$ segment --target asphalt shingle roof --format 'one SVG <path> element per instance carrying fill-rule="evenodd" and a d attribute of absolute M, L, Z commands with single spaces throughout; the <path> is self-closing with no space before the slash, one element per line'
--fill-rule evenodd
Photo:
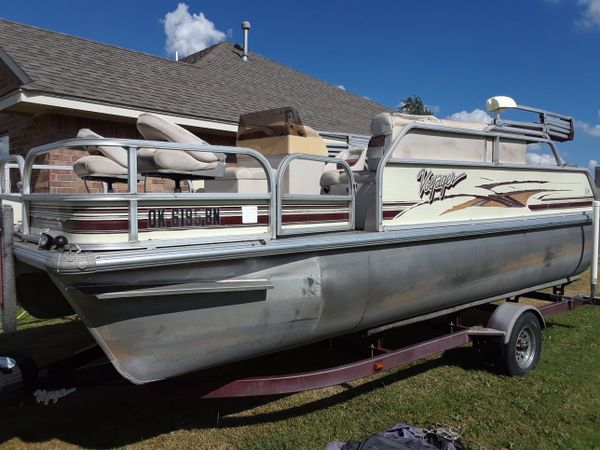
<path fill-rule="evenodd" d="M 341 89 L 252 52 L 248 62 L 242 61 L 240 48 L 229 42 L 224 42 L 192 55 L 179 62 L 147 54 L 0 19 L 0 46 L 33 81 L 21 88 L 64 97 L 88 100 L 189 117 L 237 123 L 240 114 L 258 110 L 286 106 L 296 107 L 305 123 L 317 129 L 369 135 L 370 120 L 376 114 L 390 109 L 379 104 Z"/>

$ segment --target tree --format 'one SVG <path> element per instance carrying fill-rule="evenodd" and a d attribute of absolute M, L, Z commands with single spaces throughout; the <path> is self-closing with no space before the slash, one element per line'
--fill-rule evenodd
<path fill-rule="evenodd" d="M 402 113 L 414 115 L 432 115 L 433 113 L 424 103 L 422 99 L 418 96 L 414 95 L 408 97 L 403 100 L 400 105 L 397 109 L 397 111 Z"/>

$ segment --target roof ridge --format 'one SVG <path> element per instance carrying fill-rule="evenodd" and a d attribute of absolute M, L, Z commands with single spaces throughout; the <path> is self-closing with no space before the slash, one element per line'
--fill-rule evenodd
<path fill-rule="evenodd" d="M 218 43 L 178 61 L 81 37 L 0 19 L 0 45 L 34 79 L 26 88 L 56 96 L 75 97 L 157 111 L 167 111 L 192 117 L 209 117 L 215 120 L 235 122 L 241 113 L 278 106 L 283 104 L 301 108 L 301 113 L 307 124 L 322 129 L 368 134 L 368 122 L 377 112 L 390 111 L 388 107 L 319 79 L 319 70 L 314 76 L 256 52 L 250 52 L 250 63 L 242 62 L 240 47 L 229 40 Z M 143 66 L 145 70 L 132 70 L 133 66 Z"/>
<path fill-rule="evenodd" d="M 293 72 L 300 74 L 320 83 L 323 83 L 341 91 L 346 94 L 361 98 L 362 100 L 370 102 L 385 109 L 394 109 L 380 103 L 345 89 L 341 89 L 332 83 L 323 80 L 305 72 L 287 65 L 256 52 L 253 51 L 249 51 L 249 60 L 251 61 L 253 55 L 262 58 L 271 63 L 285 68 Z M 242 47 L 228 40 L 226 40 L 188 56 L 181 60 L 179 60 L 194 65 L 205 58 L 210 54 L 218 47 L 224 44 L 228 44 L 232 47 L 242 51 Z M 193 60 L 189 60 L 187 59 L 197 55 L 198 57 Z M 202 66 L 197 68 L 202 69 Z"/>
<path fill-rule="evenodd" d="M 230 44 L 234 46 L 236 45 L 232 43 L 227 39 L 220 42 L 193 53 L 184 57 L 179 60 L 181 62 L 185 62 L 193 64 L 195 62 L 207 56 L 211 53 L 217 48 L 225 44 Z"/>

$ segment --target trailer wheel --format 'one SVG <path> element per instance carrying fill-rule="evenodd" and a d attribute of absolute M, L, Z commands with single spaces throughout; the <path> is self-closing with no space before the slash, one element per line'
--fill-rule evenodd
<path fill-rule="evenodd" d="M 508 343 L 502 345 L 500 355 L 499 368 L 506 374 L 510 376 L 522 376 L 535 369 L 540 357 L 542 344 L 541 339 L 541 328 L 539 320 L 534 313 L 527 311 L 520 316 L 515 323 Z"/>

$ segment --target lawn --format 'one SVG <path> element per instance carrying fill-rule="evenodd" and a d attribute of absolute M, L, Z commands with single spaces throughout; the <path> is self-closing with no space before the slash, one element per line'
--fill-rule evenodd
<path fill-rule="evenodd" d="M 167 398 L 150 399 L 142 404 L 121 403 L 111 407 L 89 404 L 68 408 L 59 406 L 45 409 L 0 410 L 0 449 L 106 448 L 125 447 L 134 449 L 175 448 L 214 449 L 321 449 L 330 440 L 361 439 L 401 421 L 424 427 L 438 423 L 460 428 L 463 432 L 462 442 L 470 448 L 561 449 L 583 449 L 600 448 L 600 307 L 587 306 L 551 319 L 544 334 L 542 359 L 536 371 L 522 378 L 511 378 L 487 372 L 475 363 L 471 347 L 459 348 L 397 370 L 393 370 L 346 385 L 273 399 L 216 401 L 171 401 Z M 64 338 L 44 338 L 58 324 L 73 335 L 82 331 L 76 320 L 47 325 L 23 316 L 25 329 L 35 337 L 37 351 L 43 355 L 47 345 L 62 343 Z M 14 337 L 0 335 L 0 350 L 19 341 Z M 570 293 L 585 292 L 587 287 L 585 278 L 570 288 Z"/>

